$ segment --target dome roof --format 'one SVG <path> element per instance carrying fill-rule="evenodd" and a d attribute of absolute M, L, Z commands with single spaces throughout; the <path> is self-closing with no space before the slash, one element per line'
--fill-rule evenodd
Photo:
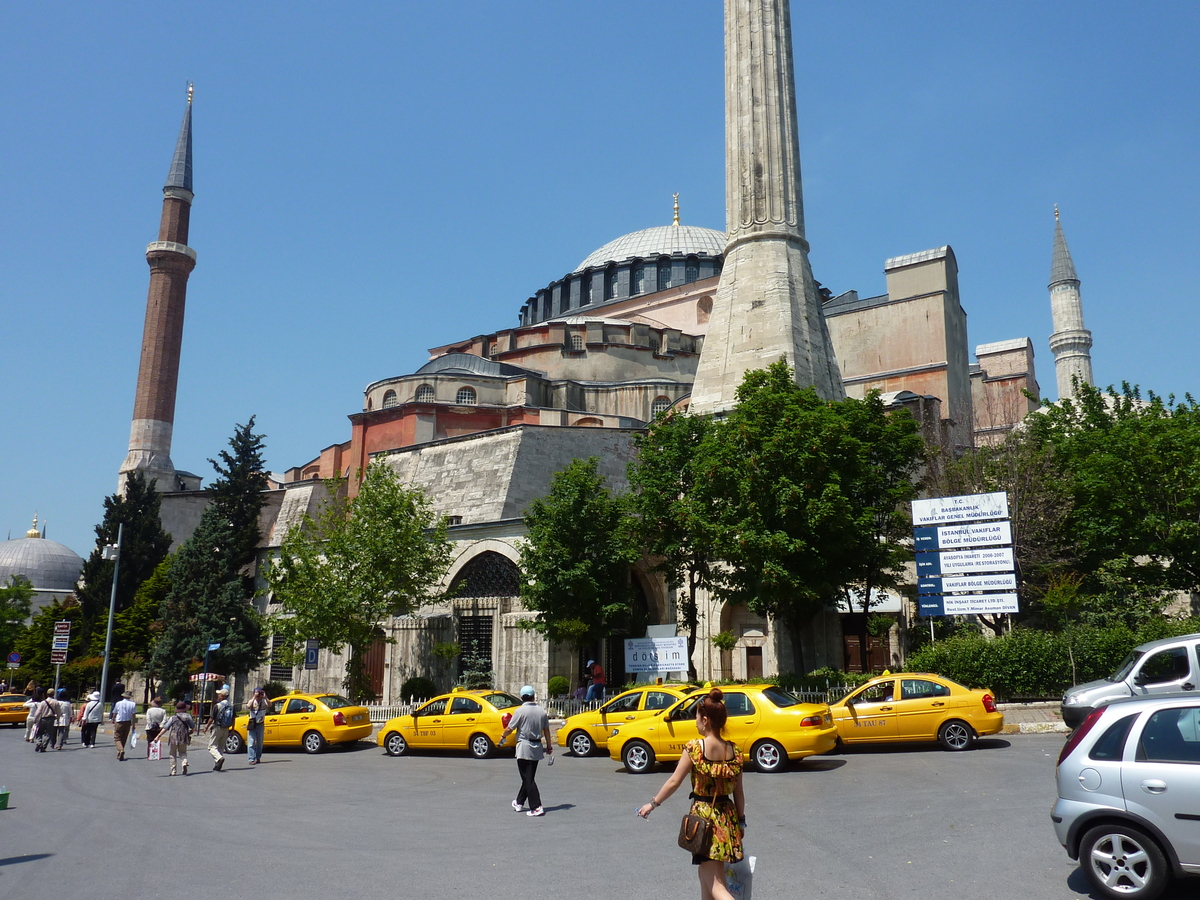
<path fill-rule="evenodd" d="M 12 575 L 21 575 L 30 580 L 35 589 L 43 591 L 74 591 L 85 561 L 67 546 L 37 536 L 0 542 L 0 584 L 7 585 Z"/>
<path fill-rule="evenodd" d="M 723 254 L 727 241 L 725 232 L 695 226 L 669 225 L 652 227 L 625 235 L 606 244 L 592 253 L 575 269 L 576 273 L 588 268 L 604 266 L 611 262 L 620 262 L 630 258 L 653 258 L 661 255 L 692 254 L 714 257 Z"/>

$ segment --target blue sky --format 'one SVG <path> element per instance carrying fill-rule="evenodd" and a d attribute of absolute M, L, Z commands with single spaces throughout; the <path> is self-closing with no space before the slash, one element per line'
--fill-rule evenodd
<path fill-rule="evenodd" d="M 36 509 L 53 537 L 85 556 L 127 446 L 148 278 L 143 247 L 155 238 L 164 182 L 191 78 L 195 83 L 195 198 L 190 242 L 199 256 L 190 284 L 172 457 L 178 467 L 204 474 L 237 423 L 256 413 L 271 467 L 279 472 L 350 436 L 346 416 L 360 408 L 366 383 L 417 369 L 431 346 L 513 325 L 523 300 L 621 233 L 670 222 L 672 192 L 680 192 L 683 223 L 724 227 L 722 13 L 716 0 L 514 3 L 202 4 L 4 4 L 0 15 L 0 306 L 3 316 L 0 537 L 22 535 Z M 806 216 L 814 275 L 835 292 L 881 293 L 885 258 L 949 243 L 956 252 L 971 344 L 1032 336 L 1043 392 L 1054 395 L 1047 290 L 1055 202 L 1079 272 L 1098 382 L 1134 382 L 1163 393 L 1200 391 L 1195 287 L 1200 6 L 1193 3 L 880 3 L 792 4 Z"/>

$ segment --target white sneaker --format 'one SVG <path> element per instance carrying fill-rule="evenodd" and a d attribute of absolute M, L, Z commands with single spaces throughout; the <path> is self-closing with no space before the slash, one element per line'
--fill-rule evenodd
<path fill-rule="evenodd" d="M 515 800 L 511 801 L 512 810 L 520 812 L 524 807 Z"/>
<path fill-rule="evenodd" d="M 530 817 L 537 817 L 544 816 L 545 814 L 543 807 L 540 806 L 535 809 L 530 809 L 526 814 Z"/>

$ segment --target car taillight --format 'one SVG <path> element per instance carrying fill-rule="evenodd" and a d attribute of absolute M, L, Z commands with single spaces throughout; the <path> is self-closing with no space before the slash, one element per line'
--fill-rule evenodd
<path fill-rule="evenodd" d="M 1101 707 L 1092 711 L 1068 738 L 1061 751 L 1056 765 L 1060 765 L 1082 740 L 1103 714 L 1105 708 Z"/>
<path fill-rule="evenodd" d="M 822 715 L 815 715 L 813 716 L 808 716 L 803 718 L 801 722 L 801 726 L 818 727 L 824 724 L 824 720 Z"/>
<path fill-rule="evenodd" d="M 994 713 L 997 711 L 994 699 L 990 694 L 985 694 L 982 700 L 985 711 L 989 713 Z"/>
<path fill-rule="evenodd" d="M 335 712 L 333 719 L 335 726 L 344 726 L 346 723 L 345 717 L 342 712 L 338 711 L 339 712 Z"/>

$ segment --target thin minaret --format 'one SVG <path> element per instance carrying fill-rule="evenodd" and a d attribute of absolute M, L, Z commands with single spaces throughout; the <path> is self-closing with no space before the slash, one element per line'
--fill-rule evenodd
<path fill-rule="evenodd" d="M 175 151 L 163 191 L 164 199 L 158 239 L 147 246 L 146 257 L 151 271 L 138 377 L 128 454 L 120 469 L 119 490 L 123 491 L 127 475 L 136 470 L 142 471 L 148 481 L 155 480 L 159 491 L 174 491 L 178 486 L 175 469 L 170 456 L 188 277 L 196 263 L 196 253 L 187 245 L 191 204 L 194 196 L 192 189 L 192 87 L 189 83 L 187 105 Z"/>
<path fill-rule="evenodd" d="M 1055 229 L 1051 275 L 1049 287 L 1054 331 L 1049 340 L 1051 350 L 1055 358 L 1056 379 L 1059 399 L 1064 399 L 1073 395 L 1073 377 L 1089 386 L 1093 384 L 1093 378 L 1090 351 L 1093 342 L 1091 333 L 1084 325 L 1079 281 L 1064 235 L 1057 206 L 1055 206 Z"/>
<path fill-rule="evenodd" d="M 735 393 L 747 370 L 764 368 L 782 358 L 795 370 L 796 383 L 814 386 L 819 395 L 831 400 L 846 396 L 808 259 L 809 245 L 805 237 L 789 5 L 787 0 L 725 0 L 725 83 L 727 243 L 722 271 L 692 393 L 691 410 L 699 414 L 722 413 L 735 405 Z"/>

